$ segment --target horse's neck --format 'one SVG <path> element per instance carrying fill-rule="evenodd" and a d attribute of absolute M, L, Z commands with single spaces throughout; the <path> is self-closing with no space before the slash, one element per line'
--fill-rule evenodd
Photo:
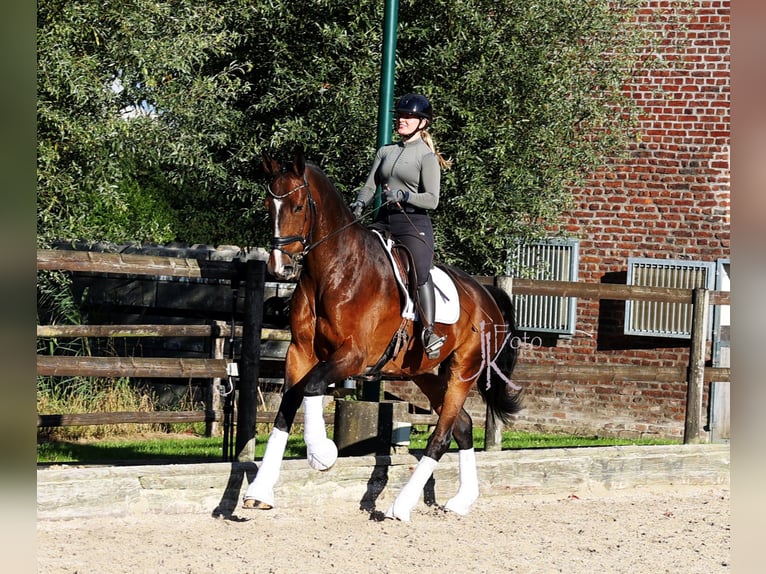
<path fill-rule="evenodd" d="M 331 282 L 335 280 L 335 272 L 346 272 L 350 263 L 355 260 L 364 262 L 353 270 L 357 274 L 364 274 L 364 264 L 376 259 L 369 257 L 376 249 L 384 249 L 371 230 L 356 225 L 350 220 L 326 228 L 320 226 L 321 235 L 320 244 L 310 252 L 305 263 L 309 269 L 311 275 L 317 283 Z"/>
<path fill-rule="evenodd" d="M 309 253 L 310 262 L 306 260 L 306 265 L 311 267 L 311 274 L 316 282 L 333 281 L 333 270 L 346 268 L 350 259 L 361 256 L 366 260 L 373 249 L 383 249 L 371 230 L 355 224 L 342 197 L 329 181 L 314 181 L 315 189 L 319 190 L 317 197 L 317 211 L 318 219 L 313 242 L 319 245 Z M 363 269 L 357 269 L 356 272 L 363 273 Z"/>

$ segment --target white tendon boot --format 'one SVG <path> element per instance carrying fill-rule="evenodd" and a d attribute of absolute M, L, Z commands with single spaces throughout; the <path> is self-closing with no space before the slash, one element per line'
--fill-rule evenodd
<path fill-rule="evenodd" d="M 469 512 L 470 508 L 479 496 L 479 491 L 475 452 L 473 448 L 459 451 L 459 488 L 457 494 L 446 503 L 445 508 L 460 515 L 465 515 Z"/>
<path fill-rule="evenodd" d="M 246 508 L 255 508 L 248 505 L 246 501 L 258 501 L 270 507 L 274 507 L 274 493 L 273 489 L 278 479 L 281 465 L 289 434 L 274 427 L 267 442 L 265 453 L 255 478 L 246 491 L 244 498 Z M 263 506 L 260 508 L 268 508 Z"/>
<path fill-rule="evenodd" d="M 407 483 L 393 502 L 385 514 L 386 518 L 398 519 L 409 523 L 411 510 L 414 508 L 423 493 L 423 488 L 435 469 L 437 461 L 424 455 L 420 460 L 408 482 Z"/>
<path fill-rule="evenodd" d="M 307 449 L 307 460 L 312 469 L 322 471 L 329 470 L 336 462 L 338 454 L 337 446 L 331 439 L 327 438 L 323 412 L 323 396 L 305 397 L 303 402 L 304 414 L 304 438 Z"/>

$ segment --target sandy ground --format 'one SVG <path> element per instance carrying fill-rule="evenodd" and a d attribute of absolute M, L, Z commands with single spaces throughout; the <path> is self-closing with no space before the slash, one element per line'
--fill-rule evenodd
<path fill-rule="evenodd" d="M 480 498 L 469 515 L 462 517 L 419 503 L 409 523 L 381 519 L 381 508 L 371 512 L 349 503 L 308 508 L 279 507 L 269 511 L 238 510 L 227 519 L 204 515 L 147 515 L 69 520 L 44 520 L 37 523 L 38 572 L 47 574 L 226 573 L 373 573 L 470 574 L 510 572 L 519 573 L 658 573 L 711 574 L 730 571 L 731 536 L 730 500 L 728 487 L 684 487 L 586 495 L 490 497 Z"/>

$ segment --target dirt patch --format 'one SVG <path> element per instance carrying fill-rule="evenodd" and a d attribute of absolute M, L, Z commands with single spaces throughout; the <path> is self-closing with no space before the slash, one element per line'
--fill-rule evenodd
<path fill-rule="evenodd" d="M 666 573 L 706 574 L 730 571 L 730 500 L 728 488 L 700 486 L 657 488 L 586 495 L 480 497 L 470 515 L 463 517 L 419 504 L 413 512 L 411 523 L 379 519 L 382 508 L 370 513 L 347 501 L 311 507 L 283 506 L 266 512 L 239 510 L 229 519 L 214 518 L 208 514 L 161 515 L 157 514 L 37 521 L 38 573 L 117 574 L 151 572 L 194 574 L 213 573 L 355 573 L 397 574 L 416 571 L 421 574 L 514 572 L 519 573 Z"/>

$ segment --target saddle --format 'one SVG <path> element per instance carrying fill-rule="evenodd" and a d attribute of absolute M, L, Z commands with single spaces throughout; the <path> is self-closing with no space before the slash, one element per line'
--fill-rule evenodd
<path fill-rule="evenodd" d="M 376 229 L 372 229 L 373 233 L 379 238 L 391 262 L 396 280 L 403 298 L 401 314 L 403 318 L 413 321 L 417 320 L 415 301 L 417 296 L 417 273 L 411 252 L 402 244 L 398 243 L 388 234 L 384 234 Z M 435 306 L 435 323 L 452 324 L 456 323 L 459 317 L 459 300 L 456 286 L 453 280 L 445 271 L 438 267 L 432 267 L 430 273 L 436 295 Z"/>
<path fill-rule="evenodd" d="M 372 228 L 373 233 L 380 239 L 392 265 L 393 271 L 402 296 L 402 322 L 399 328 L 394 334 L 385 351 L 378 361 L 363 374 L 354 378 L 365 381 L 380 381 L 382 370 L 385 364 L 396 357 L 409 341 L 409 336 L 407 326 L 409 322 L 417 320 L 415 301 L 418 283 L 416 269 L 411 252 L 405 246 L 394 241 L 392 237 Z M 452 279 L 440 268 L 434 266 L 431 270 L 431 276 L 435 289 L 436 299 L 435 322 L 449 324 L 455 323 L 459 317 L 459 302 L 457 289 Z"/>

